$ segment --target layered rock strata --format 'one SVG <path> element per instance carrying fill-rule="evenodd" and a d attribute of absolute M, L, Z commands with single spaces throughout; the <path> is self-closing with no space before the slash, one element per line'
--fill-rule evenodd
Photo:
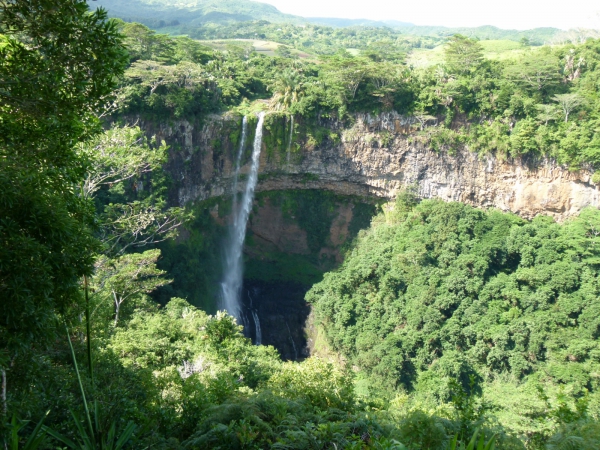
<path fill-rule="evenodd" d="M 402 189 L 413 187 L 421 198 L 438 198 L 448 201 L 459 201 L 483 208 L 493 207 L 505 211 L 511 211 L 529 219 L 540 214 L 553 216 L 560 221 L 577 214 L 583 207 L 600 205 L 600 191 L 591 179 L 592 173 L 586 170 L 570 171 L 547 158 L 514 158 L 502 159 L 495 156 L 476 154 L 465 149 L 456 151 L 453 155 L 432 150 L 414 141 L 414 131 L 418 128 L 412 118 L 393 113 L 378 115 L 357 115 L 353 128 L 345 129 L 337 122 L 323 122 L 338 139 L 328 140 L 319 145 L 302 144 L 298 149 L 295 145 L 292 156 L 263 150 L 260 163 L 258 191 L 294 189 L 324 189 L 346 195 L 373 196 L 391 199 Z M 175 182 L 172 200 L 181 205 L 218 196 L 231 194 L 235 143 L 228 143 L 227 130 L 236 125 L 240 118 L 214 115 L 201 126 L 195 126 L 185 121 L 146 129 L 166 141 L 176 150 L 172 151 L 169 169 Z M 248 171 L 248 163 L 241 172 Z"/>

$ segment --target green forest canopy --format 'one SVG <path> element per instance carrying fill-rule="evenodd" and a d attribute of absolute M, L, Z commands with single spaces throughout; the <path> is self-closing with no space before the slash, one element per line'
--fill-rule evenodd
<path fill-rule="evenodd" d="M 600 349 L 598 343 L 600 332 L 600 250 L 597 231 L 600 226 L 600 212 L 595 209 L 584 210 L 579 217 L 561 226 L 546 216 L 529 221 L 496 210 L 482 211 L 463 204 L 429 200 L 418 203 L 409 195 L 399 196 L 395 208 L 377 216 L 369 230 L 363 232 L 340 268 L 326 275 L 323 281 L 313 286 L 306 298 L 313 306 L 317 321 L 333 350 L 340 353 L 359 374 L 364 392 L 413 392 L 420 401 L 444 402 L 452 399 L 452 384 L 456 379 L 467 389 L 474 379 L 483 389 L 483 393 L 504 425 L 516 431 L 535 428 L 535 404 L 540 401 L 537 389 L 560 391 L 569 398 L 585 398 L 594 414 L 600 413 Z"/>

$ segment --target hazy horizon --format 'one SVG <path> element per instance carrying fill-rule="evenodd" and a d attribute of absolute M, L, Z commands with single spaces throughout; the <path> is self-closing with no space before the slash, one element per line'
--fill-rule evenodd
<path fill-rule="evenodd" d="M 572 0 L 567 4 L 554 0 L 507 0 L 492 5 L 473 0 L 455 0 L 451 2 L 440 0 L 431 0 L 425 3 L 393 2 L 389 0 L 372 0 L 367 3 L 353 0 L 339 1 L 305 0 L 301 2 L 289 0 L 256 0 L 276 6 L 281 12 L 307 17 L 328 17 L 354 19 L 387 20 L 394 20 L 413 23 L 419 25 L 457 27 L 473 27 L 490 25 L 505 29 L 515 29 L 522 30 L 543 27 L 551 27 L 563 29 L 582 28 L 600 29 L 600 6 L 588 0 Z"/>

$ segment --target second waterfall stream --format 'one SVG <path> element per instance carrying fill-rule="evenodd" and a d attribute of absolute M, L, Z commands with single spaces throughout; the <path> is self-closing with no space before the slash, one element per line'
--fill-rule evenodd
<path fill-rule="evenodd" d="M 228 237 L 226 241 L 224 252 L 225 259 L 224 276 L 221 285 L 221 303 L 220 307 L 236 318 L 238 322 L 246 325 L 242 312 L 241 295 L 243 280 L 243 248 L 246 232 L 247 223 L 252 206 L 257 181 L 262 140 L 264 117 L 264 111 L 258 115 L 258 120 L 253 147 L 250 171 L 247 178 L 247 183 L 241 201 L 237 201 L 237 190 L 242 157 L 247 133 L 247 121 L 244 117 L 241 140 L 236 161 L 234 180 L 234 196 L 232 218 Z M 256 329 L 256 342 L 261 343 L 260 326 L 256 312 L 252 311 Z"/>

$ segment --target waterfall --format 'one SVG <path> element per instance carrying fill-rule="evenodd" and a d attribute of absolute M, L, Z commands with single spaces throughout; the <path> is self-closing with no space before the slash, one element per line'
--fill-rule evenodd
<path fill-rule="evenodd" d="M 286 320 L 285 323 L 288 330 L 289 336 L 289 338 L 292 344 L 295 356 L 295 360 L 298 360 L 298 352 L 293 338 L 291 332 L 290 328 Z"/>
<path fill-rule="evenodd" d="M 255 345 L 261 345 L 262 343 L 262 336 L 260 324 L 258 316 L 256 310 L 252 309 L 252 314 L 254 319 L 255 325 L 256 336 L 255 339 Z"/>
<path fill-rule="evenodd" d="M 294 116 L 292 115 L 290 120 L 291 120 L 289 139 L 287 151 L 287 169 L 289 173 L 290 159 L 291 161 L 291 148 L 293 136 L 294 124 Z"/>
<path fill-rule="evenodd" d="M 251 167 L 244 193 L 241 200 L 241 204 L 237 204 L 237 191 L 238 173 L 240 168 L 245 136 L 244 129 L 236 163 L 236 172 L 234 182 L 233 218 L 225 248 L 225 269 L 224 278 L 221 284 L 221 307 L 240 321 L 242 320 L 240 299 L 243 277 L 243 258 L 242 254 L 246 231 L 246 227 L 254 196 L 254 193 L 258 178 L 259 159 L 262 143 L 262 137 L 264 117 L 264 113 L 260 113 L 255 136 L 252 157 Z"/>
<path fill-rule="evenodd" d="M 254 345 L 262 345 L 262 335 L 260 323 L 257 311 L 254 307 L 253 303 L 253 299 L 251 294 L 249 290 L 247 292 L 248 299 L 250 300 L 250 306 L 249 308 L 253 317 L 255 328 L 255 340 Z"/>
<path fill-rule="evenodd" d="M 247 116 L 244 116 L 242 123 L 242 133 L 234 168 L 234 181 L 232 190 L 233 194 L 233 203 L 232 210 L 237 211 L 238 190 L 239 173 L 241 162 L 242 157 L 244 150 L 247 137 Z"/>

